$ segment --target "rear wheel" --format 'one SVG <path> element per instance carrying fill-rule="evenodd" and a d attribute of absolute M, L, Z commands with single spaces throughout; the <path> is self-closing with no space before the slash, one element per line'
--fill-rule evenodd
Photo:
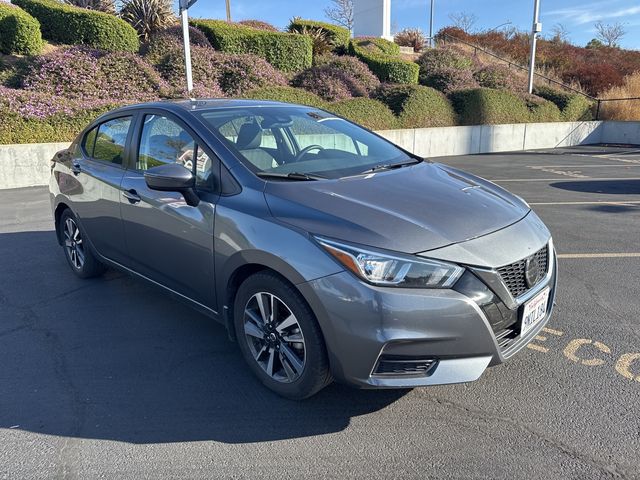
<path fill-rule="evenodd" d="M 71 211 L 68 209 L 61 214 L 59 229 L 63 246 L 68 263 L 75 274 L 82 278 L 90 278 L 98 276 L 104 272 L 106 268 L 94 255 L 86 241 L 86 237 L 80 226 L 78 221 Z"/>
<path fill-rule="evenodd" d="M 285 397 L 293 399 L 303 399 L 311 396 L 330 383 L 331 379 L 323 337 L 312 311 L 298 291 L 275 273 L 258 273 L 248 278 L 240 287 L 237 293 L 234 306 L 234 324 L 240 349 L 248 365 L 265 386 Z"/>

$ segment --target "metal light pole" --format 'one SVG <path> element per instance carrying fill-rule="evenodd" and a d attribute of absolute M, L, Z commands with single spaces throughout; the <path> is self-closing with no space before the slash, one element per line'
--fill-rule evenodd
<path fill-rule="evenodd" d="M 227 22 L 231 22 L 231 11 L 230 0 L 226 0 L 226 14 Z"/>
<path fill-rule="evenodd" d="M 430 17 L 429 43 L 430 47 L 433 48 L 434 46 L 433 32 L 434 22 L 434 6 L 435 0 L 431 0 Z"/>
<path fill-rule="evenodd" d="M 188 15 L 188 9 L 198 0 L 180 0 L 179 7 L 180 5 L 180 12 L 183 34 L 184 47 L 185 69 L 187 88 L 187 93 L 190 95 L 193 89 L 192 67 L 191 60 L 190 41 Z"/>
<path fill-rule="evenodd" d="M 531 37 L 531 44 L 530 65 L 528 83 L 528 91 L 530 94 L 533 92 L 533 88 L 535 68 L 535 60 L 536 54 L 537 38 L 538 34 L 542 31 L 542 25 L 539 21 L 539 16 L 540 0 L 534 0 L 534 13 L 532 30 Z"/>

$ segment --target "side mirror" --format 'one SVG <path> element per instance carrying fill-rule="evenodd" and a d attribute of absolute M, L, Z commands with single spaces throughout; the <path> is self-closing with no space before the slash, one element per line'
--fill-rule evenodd
<path fill-rule="evenodd" d="M 144 176 L 147 185 L 151 190 L 178 192 L 184 196 L 187 204 L 194 207 L 198 205 L 200 200 L 195 191 L 195 178 L 192 172 L 183 166 L 175 163 L 171 164 L 166 164 L 151 168 L 145 171 Z"/>

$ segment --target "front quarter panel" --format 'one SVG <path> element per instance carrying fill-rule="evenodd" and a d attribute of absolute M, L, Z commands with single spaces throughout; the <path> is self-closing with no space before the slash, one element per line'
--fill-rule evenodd
<path fill-rule="evenodd" d="M 236 270 L 246 265 L 257 265 L 273 269 L 295 285 L 337 273 L 343 270 L 337 263 L 321 250 L 306 232 L 281 223 L 272 217 L 269 211 L 262 191 L 246 188 L 240 194 L 229 197 L 221 197 L 216 210 L 215 232 L 214 239 L 215 244 L 216 284 L 219 299 L 225 299 L 229 281 Z"/>

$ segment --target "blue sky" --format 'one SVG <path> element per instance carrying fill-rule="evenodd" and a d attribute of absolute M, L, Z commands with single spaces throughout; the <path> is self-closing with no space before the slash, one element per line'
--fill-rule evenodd
<path fill-rule="evenodd" d="M 627 33 L 622 42 L 623 47 L 640 49 L 640 0 L 611 0 L 595 2 L 588 0 L 541 0 L 541 17 L 545 32 L 549 33 L 554 24 L 562 23 L 570 33 L 571 41 L 582 46 L 595 36 L 594 23 L 599 20 L 608 23 L 619 21 L 625 25 Z M 439 28 L 450 23 L 447 15 L 458 12 L 473 13 L 478 19 L 476 28 L 489 29 L 509 21 L 519 28 L 525 30 L 530 28 L 533 10 L 533 0 L 436 0 L 435 29 Z M 231 0 L 233 20 L 239 20 L 253 18 L 267 21 L 279 27 L 285 27 L 289 19 L 294 16 L 324 20 L 324 8 L 330 4 L 330 0 Z M 392 17 L 394 24 L 401 29 L 407 27 L 418 27 L 428 31 L 429 0 L 392 0 Z M 225 18 L 225 0 L 199 0 L 190 11 L 191 16 L 211 18 Z"/>

